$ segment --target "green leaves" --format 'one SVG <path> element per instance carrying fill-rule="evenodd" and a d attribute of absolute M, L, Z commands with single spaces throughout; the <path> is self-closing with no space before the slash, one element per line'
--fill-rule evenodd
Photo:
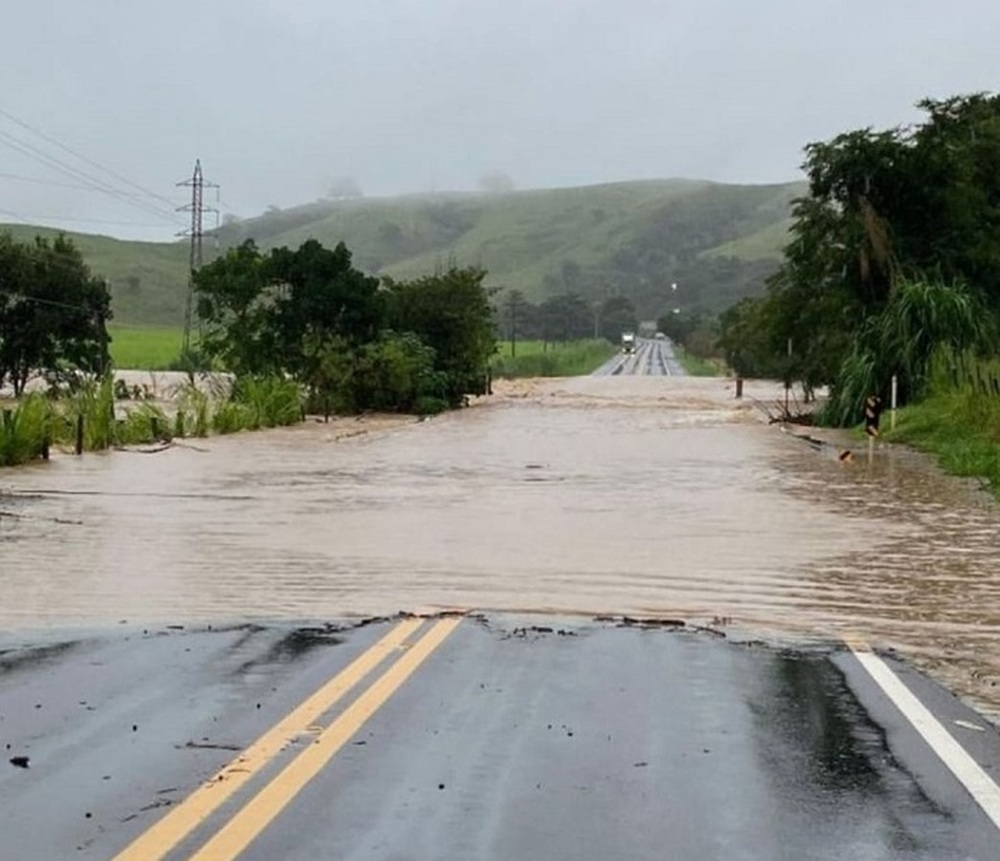
<path fill-rule="evenodd" d="M 299 377 L 307 375 L 305 343 L 308 338 L 328 339 L 340 336 L 358 344 L 376 336 L 383 318 L 377 281 L 352 268 L 350 251 L 341 243 L 331 251 L 311 239 L 294 251 L 282 246 L 264 256 L 250 239 L 194 274 L 198 313 L 206 328 L 202 343 L 203 349 L 237 374 L 289 373 Z"/>
<path fill-rule="evenodd" d="M 453 268 L 442 274 L 405 282 L 385 281 L 389 325 L 392 331 L 413 333 L 434 352 L 434 370 L 442 374 L 444 388 L 441 394 L 450 405 L 458 406 L 466 394 L 481 394 L 485 392 L 490 360 L 495 350 L 496 340 L 488 292 L 483 286 L 485 271 L 474 268 Z"/>
<path fill-rule="evenodd" d="M 846 356 L 832 390 L 826 416 L 836 424 L 851 424 L 857 422 L 864 398 L 873 393 L 886 394 L 892 376 L 897 375 L 902 402 L 919 398 L 927 392 L 934 357 L 942 348 L 953 354 L 987 354 L 995 349 L 997 342 L 997 320 L 987 310 L 981 298 L 963 284 L 945 284 L 935 281 L 899 278 L 888 302 L 879 313 L 868 318 L 857 331 L 851 352 Z"/>
<path fill-rule="evenodd" d="M 19 395 L 32 374 L 43 373 L 51 377 L 75 372 L 98 373 L 108 366 L 106 322 L 111 318 L 110 297 L 104 282 L 91 276 L 78 251 L 69 239 L 61 235 L 51 242 L 38 238 L 31 244 L 15 242 L 9 234 L 0 234 L 0 387 L 8 380 Z"/>
<path fill-rule="evenodd" d="M 885 393 L 893 373 L 899 376 L 904 398 L 920 397 L 926 386 L 930 357 L 938 347 L 984 351 L 995 345 L 1000 299 L 1000 96 L 976 95 L 920 103 L 928 116 L 923 125 L 882 131 L 856 130 L 805 148 L 810 195 L 795 202 L 793 227 L 783 266 L 771 280 L 767 297 L 731 312 L 723 319 L 723 342 L 732 363 L 773 374 L 778 369 L 789 338 L 795 347 L 783 373 L 810 386 L 833 385 L 827 417 L 838 423 L 856 422 L 860 402 L 871 392 Z"/>
<path fill-rule="evenodd" d="M 342 243 L 330 251 L 312 239 L 296 249 L 278 248 L 264 256 L 250 240 L 198 272 L 195 277 L 199 313 L 206 327 L 201 348 L 239 376 L 288 375 L 309 388 L 313 404 L 324 413 L 369 410 L 431 410 L 460 404 L 465 395 L 485 390 L 489 360 L 495 345 L 489 298 L 481 283 L 485 273 L 475 269 L 457 269 L 411 282 L 386 281 L 385 286 L 351 267 L 351 254 Z"/>

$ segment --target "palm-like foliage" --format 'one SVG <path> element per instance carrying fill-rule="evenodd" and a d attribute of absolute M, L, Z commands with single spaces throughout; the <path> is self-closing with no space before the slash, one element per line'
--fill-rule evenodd
<path fill-rule="evenodd" d="M 988 355 L 997 345 L 997 323 L 977 295 L 961 284 L 950 285 L 926 279 L 896 279 L 888 302 L 880 313 L 870 317 L 859 330 L 850 353 L 846 356 L 832 390 L 825 417 L 836 424 L 852 424 L 860 419 L 863 401 L 869 394 L 887 394 L 892 376 L 897 377 L 904 402 L 926 393 L 934 356 L 942 349 L 953 355 Z"/>

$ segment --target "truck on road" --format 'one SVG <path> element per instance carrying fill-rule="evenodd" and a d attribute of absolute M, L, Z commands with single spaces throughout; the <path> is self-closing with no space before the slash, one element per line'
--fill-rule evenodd
<path fill-rule="evenodd" d="M 621 336 L 621 351 L 626 354 L 631 354 L 635 352 L 636 344 L 635 334 L 632 332 L 624 332 Z"/>

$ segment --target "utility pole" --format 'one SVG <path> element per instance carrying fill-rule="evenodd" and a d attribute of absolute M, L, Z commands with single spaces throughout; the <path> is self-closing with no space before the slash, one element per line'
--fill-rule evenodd
<path fill-rule="evenodd" d="M 202 266 L 203 214 L 207 211 L 216 212 L 215 208 L 205 208 L 204 203 L 204 188 L 218 188 L 218 184 L 205 182 L 199 158 L 195 163 L 193 174 L 190 179 L 177 183 L 181 187 L 190 187 L 192 191 L 191 203 L 177 210 L 191 213 L 191 228 L 179 235 L 188 235 L 190 239 L 190 261 L 188 287 L 186 299 L 182 351 L 182 357 L 189 356 L 193 311 L 194 273 Z"/>
<path fill-rule="evenodd" d="M 519 311 L 523 309 L 525 301 L 521 291 L 514 289 L 509 292 L 506 304 L 506 309 L 509 316 L 509 329 L 511 345 L 511 357 L 516 357 L 516 348 L 518 328 L 518 317 Z"/>

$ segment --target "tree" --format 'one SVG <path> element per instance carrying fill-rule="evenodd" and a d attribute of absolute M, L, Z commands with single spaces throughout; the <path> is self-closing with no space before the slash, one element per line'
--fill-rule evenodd
<path fill-rule="evenodd" d="M 520 290 L 509 290 L 503 303 L 502 310 L 502 316 L 511 350 L 511 357 L 516 356 L 516 346 L 519 333 L 524 335 L 527 314 L 529 309 L 529 304 Z"/>
<path fill-rule="evenodd" d="M 352 268 L 350 252 L 342 242 L 333 251 L 310 239 L 294 251 L 286 247 L 275 248 L 265 257 L 250 239 L 195 273 L 198 314 L 205 326 L 202 348 L 237 374 L 289 373 L 298 378 L 309 377 L 311 356 L 305 343 L 341 338 L 354 345 L 373 340 L 382 327 L 384 312 L 378 290 L 378 281 Z"/>
<path fill-rule="evenodd" d="M 385 281 L 384 285 L 352 267 L 350 252 L 342 242 L 332 250 L 311 239 L 294 251 L 284 246 L 264 255 L 250 240 L 195 273 L 199 315 L 205 325 L 204 350 L 238 375 L 287 374 L 310 388 L 312 399 L 324 412 L 387 409 L 432 412 L 444 406 L 458 406 L 466 395 L 484 392 L 495 341 L 489 296 L 482 284 L 485 272 L 475 269 L 451 269 L 439 275 L 408 282 Z"/>
<path fill-rule="evenodd" d="M 481 190 L 491 194 L 502 194 L 512 192 L 515 188 L 515 184 L 512 178 L 506 173 L 499 171 L 494 171 L 484 174 L 479 181 L 479 186 Z"/>
<path fill-rule="evenodd" d="M 613 343 L 617 343 L 623 332 L 635 331 L 638 322 L 635 309 L 630 300 L 622 296 L 613 296 L 606 299 L 602 305 L 599 314 L 599 329 L 601 336 Z"/>
<path fill-rule="evenodd" d="M 277 290 L 267 282 L 263 256 L 252 240 L 247 240 L 194 273 L 194 287 L 197 303 L 197 312 L 203 328 L 201 347 L 205 354 L 219 361 L 225 367 L 238 375 L 272 373 L 281 370 L 278 337 L 272 321 Z"/>
<path fill-rule="evenodd" d="M 444 395 L 445 382 L 442 375 L 434 370 L 434 351 L 412 333 L 399 334 L 386 331 L 375 341 L 360 345 L 352 345 L 342 338 L 307 342 L 306 351 L 310 358 L 308 377 L 304 380 L 310 388 L 312 402 L 327 416 L 335 412 L 355 412 L 367 410 L 433 413 L 448 405 Z"/>
<path fill-rule="evenodd" d="M 100 373 L 109 367 L 107 321 L 111 318 L 110 297 L 106 283 L 92 275 L 72 241 L 61 234 L 51 242 L 39 237 L 31 244 L 16 243 L 9 234 L 0 234 L 0 385 L 9 380 L 16 395 L 21 395 L 29 378 L 38 372 L 54 380 L 77 372 Z"/>
<path fill-rule="evenodd" d="M 389 327 L 396 332 L 414 334 L 434 351 L 434 371 L 441 373 L 442 395 L 451 406 L 458 406 L 467 394 L 484 394 L 487 388 L 490 360 L 496 349 L 496 340 L 489 294 L 482 282 L 486 273 L 478 268 L 452 268 L 441 274 L 402 283 L 387 278 L 384 283 L 387 299 Z"/>
<path fill-rule="evenodd" d="M 331 184 L 327 192 L 326 197 L 333 200 L 347 200 L 358 199 L 363 197 L 362 189 L 358 182 L 352 177 L 346 176 L 342 176 L 336 178 Z"/>
<path fill-rule="evenodd" d="M 719 317 L 720 331 L 718 343 L 726 362 L 738 376 L 757 378 L 781 378 L 787 370 L 782 360 L 783 354 L 778 352 L 772 343 L 771 330 L 765 316 L 769 309 L 764 299 L 748 297 L 723 312 Z"/>
<path fill-rule="evenodd" d="M 282 369 L 298 377 L 306 370 L 307 360 L 302 347 L 307 336 L 322 340 L 339 336 L 354 345 L 374 341 L 382 327 L 384 315 L 378 280 L 353 268 L 351 253 L 342 241 L 332 250 L 324 248 L 317 240 L 308 240 L 294 252 L 285 247 L 273 249 L 264 266 L 265 280 L 276 288 L 270 319 L 276 333 Z"/>
<path fill-rule="evenodd" d="M 563 293 L 544 300 L 538 308 L 540 335 L 544 341 L 569 341 L 590 337 L 593 332 L 593 312 L 585 300 L 577 294 Z"/>
<path fill-rule="evenodd" d="M 884 131 L 857 130 L 805 147 L 809 194 L 794 203 L 791 236 L 782 266 L 769 282 L 767 298 L 734 314 L 722 323 L 727 354 L 772 369 L 790 338 L 795 345 L 785 373 L 809 386 L 832 385 L 830 418 L 837 422 L 851 421 L 858 403 L 874 390 L 884 394 L 893 374 L 899 375 L 903 393 L 918 397 L 926 376 L 926 361 L 937 346 L 962 344 L 973 350 L 992 350 L 1000 311 L 1000 124 L 1000 96 L 976 95 L 920 102 L 928 118 L 917 127 Z M 907 338 L 884 335 L 891 331 L 912 333 Z M 913 354 L 917 344 L 922 360 Z"/>

